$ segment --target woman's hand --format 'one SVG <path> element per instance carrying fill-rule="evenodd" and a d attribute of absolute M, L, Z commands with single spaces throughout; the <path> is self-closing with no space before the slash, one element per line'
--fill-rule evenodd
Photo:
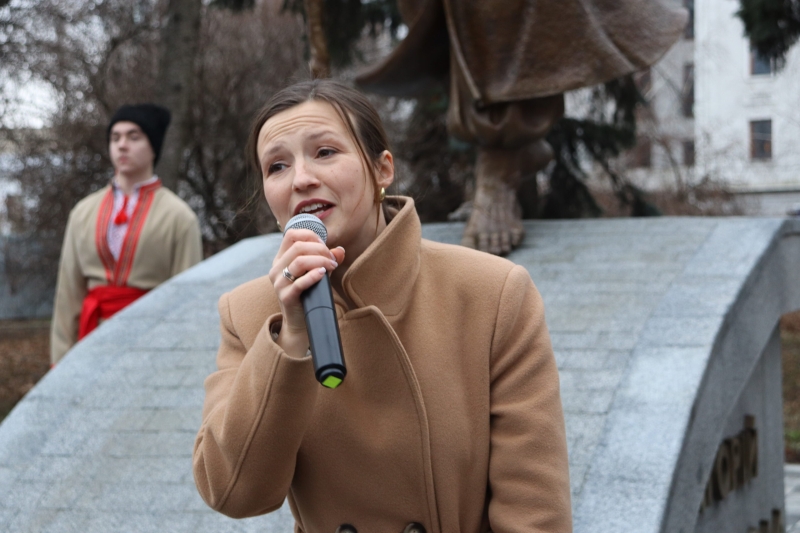
<path fill-rule="evenodd" d="M 332 271 L 344 260 L 345 250 L 339 247 L 330 250 L 314 232 L 304 229 L 291 229 L 286 232 L 269 274 L 280 304 L 283 321 L 277 343 L 290 355 L 298 358 L 305 356 L 308 348 L 308 339 L 303 308 L 300 298 L 301 293 L 321 280 L 323 276 Z M 295 278 L 294 283 L 284 276 L 284 268 Z"/>

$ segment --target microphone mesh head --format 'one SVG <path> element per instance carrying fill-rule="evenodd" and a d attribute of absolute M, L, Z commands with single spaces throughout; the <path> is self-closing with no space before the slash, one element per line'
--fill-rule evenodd
<path fill-rule="evenodd" d="M 299 214 L 291 218 L 286 225 L 284 233 L 290 229 L 307 229 L 312 231 L 320 237 L 323 242 L 327 242 L 327 231 L 323 222 L 317 217 L 311 214 L 305 213 L 303 214 Z"/>

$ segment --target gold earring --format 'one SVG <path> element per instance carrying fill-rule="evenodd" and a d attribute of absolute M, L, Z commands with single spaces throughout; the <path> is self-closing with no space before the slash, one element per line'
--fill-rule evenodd
<path fill-rule="evenodd" d="M 386 196 L 386 193 L 384 188 L 381 188 L 379 198 L 379 202 L 383 202 Z"/>
<path fill-rule="evenodd" d="M 276 221 L 277 227 L 279 232 L 282 232 L 283 231 L 281 226 L 280 222 Z"/>

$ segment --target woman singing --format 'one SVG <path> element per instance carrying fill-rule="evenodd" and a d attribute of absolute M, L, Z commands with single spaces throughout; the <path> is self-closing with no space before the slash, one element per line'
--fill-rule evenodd
<path fill-rule="evenodd" d="M 194 476 L 201 495 L 211 508 L 233 517 L 255 516 L 278 509 L 287 496 L 300 533 L 520 533 L 572 531 L 566 442 L 557 371 L 544 318 L 543 302 L 525 269 L 501 258 L 465 248 L 425 241 L 412 199 L 384 196 L 394 177 L 393 159 L 377 112 L 360 93 L 334 81 L 318 80 L 296 84 L 274 95 L 257 117 L 250 135 L 249 155 L 262 176 L 265 199 L 281 225 L 298 213 L 311 213 L 322 219 L 328 230 L 327 245 L 309 230 L 287 230 L 268 275 L 241 286 L 220 298 L 221 339 L 216 372 L 207 378 L 203 419 L 194 448 Z M 348 373 L 345 382 L 335 390 L 322 387 L 315 379 L 300 294 L 326 275 L 330 276 Z"/>

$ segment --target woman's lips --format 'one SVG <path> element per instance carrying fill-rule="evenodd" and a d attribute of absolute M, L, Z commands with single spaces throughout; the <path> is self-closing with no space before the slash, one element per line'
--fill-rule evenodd
<path fill-rule="evenodd" d="M 327 201 L 317 199 L 304 201 L 298 204 L 294 211 L 294 215 L 303 214 L 312 214 L 320 218 L 327 215 L 330 210 L 335 206 Z"/>
<path fill-rule="evenodd" d="M 332 211 L 334 207 L 333 205 L 329 205 L 329 206 L 322 210 L 314 213 L 313 214 L 322 220 L 323 220 L 328 216 L 329 216 Z"/>

